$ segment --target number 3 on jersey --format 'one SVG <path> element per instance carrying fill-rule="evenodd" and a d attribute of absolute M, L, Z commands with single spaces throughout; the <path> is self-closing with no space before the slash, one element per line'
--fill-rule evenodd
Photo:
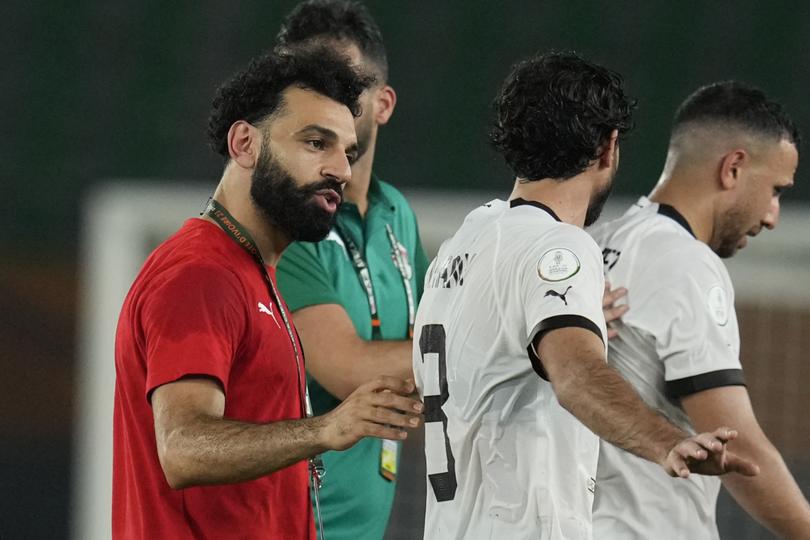
<path fill-rule="evenodd" d="M 444 328 L 440 323 L 423 326 L 419 340 L 420 351 L 426 374 L 424 385 L 426 454 L 427 473 L 437 502 L 454 500 L 457 486 L 455 463 L 447 433 L 447 417 L 442 409 L 449 396 L 446 373 L 446 336 Z"/>

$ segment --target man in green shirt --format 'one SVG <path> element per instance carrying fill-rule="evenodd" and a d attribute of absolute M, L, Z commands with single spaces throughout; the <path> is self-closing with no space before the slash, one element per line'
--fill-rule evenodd
<path fill-rule="evenodd" d="M 311 399 L 315 414 L 322 414 L 338 406 L 355 388 L 381 374 L 411 378 L 411 329 L 428 262 L 421 245 L 415 215 L 400 192 L 371 174 L 378 127 L 388 122 L 396 103 L 396 93 L 387 83 L 387 59 L 379 29 L 363 5 L 340 0 L 311 0 L 298 5 L 287 17 L 278 37 L 278 46 L 290 48 L 315 44 L 333 46 L 363 70 L 373 74 L 378 82 L 360 97 L 363 113 L 355 122 L 360 156 L 352 166 L 352 181 L 346 186 L 336 224 L 326 239 L 318 243 L 294 243 L 287 249 L 276 270 L 280 287 L 292 313 L 305 350 Z M 329 540 L 352 539 L 380 540 L 384 536 L 394 496 L 400 449 L 399 442 L 367 439 L 345 452 L 327 452 L 323 457 L 327 471 L 319 496 L 325 532 Z"/>

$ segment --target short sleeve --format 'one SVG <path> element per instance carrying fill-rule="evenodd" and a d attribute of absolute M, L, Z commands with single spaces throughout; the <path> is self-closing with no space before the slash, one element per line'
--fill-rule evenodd
<path fill-rule="evenodd" d="M 630 310 L 625 317 L 625 323 L 640 328 L 654 336 L 657 355 L 663 360 L 667 394 L 674 398 L 720 386 L 744 384 L 739 355 L 739 336 L 730 281 L 715 261 L 705 254 L 692 250 L 687 253 L 673 253 L 659 259 L 647 271 L 647 280 L 636 280 L 639 290 L 630 289 Z M 657 285 L 653 286 L 649 276 L 660 275 Z"/>
<path fill-rule="evenodd" d="M 159 386 L 192 375 L 213 377 L 227 390 L 230 369 L 246 330 L 245 294 L 231 272 L 224 268 L 213 265 L 195 265 L 178 270 L 149 291 L 144 298 L 141 315 L 146 354 L 146 398 L 149 399 L 152 391 Z"/>
<path fill-rule="evenodd" d="M 340 297 L 329 279 L 331 273 L 324 265 L 317 252 L 317 244 L 313 243 L 295 242 L 285 250 L 277 267 L 276 274 L 277 281 L 283 297 L 290 310 L 295 311 L 307 306 L 325 304 L 341 304 Z"/>
<path fill-rule="evenodd" d="M 595 333 L 605 343 L 606 339 L 604 333 L 605 324 L 601 301 L 604 287 L 603 265 L 598 248 L 591 238 L 581 230 L 565 227 L 560 234 L 555 234 L 553 240 L 528 250 L 521 269 L 521 280 L 524 299 L 525 332 L 527 344 L 531 344 L 537 334 L 554 329 L 566 327 L 582 327 Z"/>

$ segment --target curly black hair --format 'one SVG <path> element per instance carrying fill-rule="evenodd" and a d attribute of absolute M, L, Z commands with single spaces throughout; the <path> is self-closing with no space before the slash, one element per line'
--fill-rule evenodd
<path fill-rule="evenodd" d="M 771 100 L 758 88 L 736 81 L 723 81 L 704 86 L 695 91 L 682 103 L 676 112 L 673 127 L 673 135 L 687 124 L 717 122 L 736 125 L 745 130 L 777 140 L 786 138 L 798 148 L 800 143 L 800 134 L 797 126 L 780 104 Z"/>
<path fill-rule="evenodd" d="M 235 121 L 244 120 L 254 124 L 263 121 L 280 108 L 284 90 L 292 86 L 309 89 L 347 106 L 356 118 L 361 112 L 357 97 L 373 83 L 373 77 L 358 72 L 350 66 L 349 59 L 325 47 L 297 48 L 294 52 L 272 53 L 263 55 L 252 60 L 247 68 L 239 72 L 217 89 L 208 122 L 207 134 L 210 148 L 228 160 L 227 133 Z"/>
<path fill-rule="evenodd" d="M 356 45 L 363 55 L 377 67 L 384 82 L 388 75 L 388 65 L 386 52 L 380 30 L 365 6 L 357 2 L 346 0 L 307 0 L 297 5 L 286 17 L 276 38 L 277 45 L 284 47 L 291 47 L 323 38 L 348 41 Z"/>
<path fill-rule="evenodd" d="M 632 127 L 632 113 L 636 102 L 625 95 L 621 75 L 589 62 L 573 53 L 553 52 L 522 61 L 514 65 L 495 101 L 496 119 L 490 134 L 490 142 L 501 154 L 516 176 L 528 180 L 538 180 L 546 178 L 567 179 L 583 172 L 598 155 L 600 147 L 615 129 L 624 136 Z"/>

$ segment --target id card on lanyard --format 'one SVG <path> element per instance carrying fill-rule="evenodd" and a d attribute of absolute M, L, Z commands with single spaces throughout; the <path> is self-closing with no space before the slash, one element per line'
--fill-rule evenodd
<path fill-rule="evenodd" d="M 372 335 L 372 340 L 382 340 L 382 334 L 377 301 L 375 295 L 369 267 L 358 246 L 341 225 L 336 223 L 335 228 L 346 248 L 353 266 L 360 282 L 366 294 L 371 317 Z M 412 270 L 406 256 L 403 252 L 390 224 L 386 224 L 385 229 L 392 251 L 392 262 L 399 272 L 405 293 L 408 313 L 408 338 L 412 338 L 415 313 L 415 300 L 411 284 Z M 395 481 L 397 473 L 399 445 L 398 441 L 383 439 L 381 448 L 379 473 L 389 481 Z"/>

